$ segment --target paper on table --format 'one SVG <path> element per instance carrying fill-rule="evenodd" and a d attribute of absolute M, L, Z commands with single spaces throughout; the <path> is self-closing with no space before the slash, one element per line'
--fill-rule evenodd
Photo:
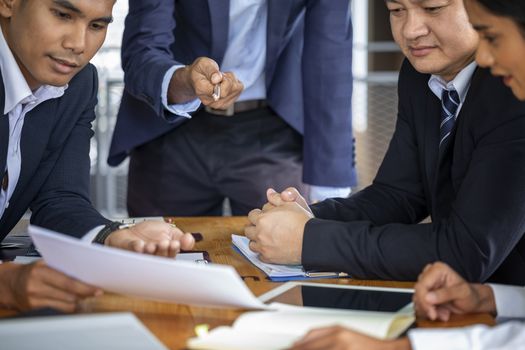
<path fill-rule="evenodd" d="M 29 226 L 29 232 L 33 241 L 48 265 L 73 277 L 109 291 L 145 298 L 188 304 L 207 306 L 224 307 L 269 308 L 255 297 L 243 282 L 233 267 L 224 265 L 210 264 L 197 264 L 193 262 L 181 261 L 135 253 L 100 245 L 90 244 L 58 233 L 34 226 Z"/>
<path fill-rule="evenodd" d="M 132 313 L 109 313 L 105 314 L 62 316 L 27 318 L 8 320 L 0 320 L 0 337 L 3 349 L 35 349 L 44 350 L 67 349 L 86 350 L 94 349 L 115 350 L 119 349 L 136 350 L 165 350 L 167 349 Z"/>
<path fill-rule="evenodd" d="M 29 264 L 37 261 L 41 259 L 40 257 L 28 256 L 16 256 L 14 260 L 13 259 L 13 263 L 22 264 Z"/>
<path fill-rule="evenodd" d="M 204 259 L 204 255 L 201 251 L 200 253 L 182 253 L 178 254 L 175 258 L 175 260 L 180 261 L 188 261 L 197 263 L 201 263 Z M 32 263 L 41 259 L 41 257 L 29 256 L 16 256 L 14 260 L 13 259 L 13 263 L 24 264 L 28 264 Z"/>

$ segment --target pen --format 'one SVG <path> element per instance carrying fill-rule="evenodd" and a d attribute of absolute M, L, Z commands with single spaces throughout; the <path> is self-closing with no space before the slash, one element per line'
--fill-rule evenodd
<path fill-rule="evenodd" d="M 221 91 L 220 84 L 215 84 L 213 92 L 212 97 L 214 101 L 218 101 L 220 99 L 221 95 Z"/>
<path fill-rule="evenodd" d="M 322 272 L 308 271 L 310 272 L 305 272 L 305 275 L 308 277 L 346 277 L 350 276 L 346 273 L 342 272 Z"/>

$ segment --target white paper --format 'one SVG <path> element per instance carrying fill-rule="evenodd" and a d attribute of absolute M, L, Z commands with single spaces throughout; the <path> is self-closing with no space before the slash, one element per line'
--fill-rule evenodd
<path fill-rule="evenodd" d="M 248 260 L 260 269 L 270 277 L 286 277 L 305 276 L 305 273 L 301 265 L 286 265 L 270 264 L 262 262 L 258 257 L 258 254 L 254 252 L 249 249 L 249 241 L 248 237 L 232 234 L 232 242 L 242 253 Z"/>
<path fill-rule="evenodd" d="M 269 311 L 247 312 L 238 317 L 231 328 L 226 326 L 216 328 L 206 335 L 190 339 L 186 345 L 191 349 L 225 349 L 234 350 L 249 349 L 264 350 L 287 349 L 297 340 L 304 336 L 309 330 L 324 327 L 339 325 L 377 338 L 388 339 L 396 337 L 414 321 L 413 313 L 394 313 L 346 310 L 341 310 L 301 307 L 279 304 L 271 304 L 277 311 Z M 400 323 L 399 327 L 392 329 L 394 322 Z"/>
<path fill-rule="evenodd" d="M 268 308 L 254 296 L 241 279 L 233 267 L 225 265 L 211 264 L 197 264 L 193 262 L 182 261 L 136 253 L 100 245 L 92 244 L 35 226 L 30 226 L 29 231 L 34 243 L 48 265 L 73 277 L 112 292 L 145 298 L 195 305 L 222 307 Z"/>
<path fill-rule="evenodd" d="M 136 350 L 168 350 L 132 313 L 106 313 L 108 314 L 86 315 L 60 316 L 15 319 L 13 320 L 0 320 L 0 336 L 2 348 L 11 350 L 32 349 L 46 350 L 65 349 L 88 350 L 94 349 L 115 350 L 119 349 Z"/>

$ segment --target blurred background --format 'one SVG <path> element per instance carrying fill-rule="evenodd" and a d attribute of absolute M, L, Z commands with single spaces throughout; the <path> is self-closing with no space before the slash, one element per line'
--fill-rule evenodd
<path fill-rule="evenodd" d="M 367 186 L 373 180 L 393 132 L 397 109 L 397 81 L 398 71 L 402 61 L 402 55 L 392 39 L 389 24 L 389 16 L 383 1 L 351 0 L 354 31 L 353 65 L 354 79 L 354 90 L 352 101 L 354 135 L 356 139 L 358 186 L 352 190 L 356 191 Z M 118 0 L 113 13 L 115 20 L 110 26 L 105 44 L 92 61 L 98 68 L 99 78 L 99 103 L 97 109 L 97 118 L 94 125 L 95 133 L 91 146 L 91 191 L 93 204 L 105 217 L 126 217 L 127 161 L 116 168 L 109 167 L 106 162 L 110 142 L 123 87 L 123 74 L 120 64 L 120 48 L 125 17 L 129 6 L 127 0 Z"/>

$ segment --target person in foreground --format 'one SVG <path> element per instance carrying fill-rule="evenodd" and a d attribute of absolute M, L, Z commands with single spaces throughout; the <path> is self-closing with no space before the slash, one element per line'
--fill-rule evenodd
<path fill-rule="evenodd" d="M 516 318 L 525 319 L 525 288 L 520 286 L 476 284 L 469 283 L 446 264 L 438 262 L 427 266 L 421 274 L 415 287 L 414 303 L 418 315 L 434 320 L 448 321 L 451 314 L 488 313 L 501 318 Z M 381 341 L 338 327 L 314 330 L 294 345 L 294 349 L 411 349 L 515 349 L 522 348 L 525 343 L 525 323 L 509 322 L 491 328 L 480 326 L 458 329 L 410 330 L 408 338 L 391 341 Z M 481 36 L 476 58 L 478 64 L 491 68 L 493 74 L 501 77 L 519 99 L 525 100 L 525 64 L 522 59 L 525 54 L 525 3 L 521 0 L 466 0 L 467 7 L 470 21 Z M 516 269 L 514 273 L 523 275 L 523 270 Z"/>
<path fill-rule="evenodd" d="M 296 190 L 268 193 L 269 205 L 249 213 L 251 225 L 244 229 L 252 250 L 258 253 L 263 260 L 275 263 L 302 264 L 306 270 L 343 271 L 356 278 L 415 280 L 420 272 L 429 262 L 442 261 L 450 265 L 469 281 L 487 281 L 525 285 L 525 276 L 513 272 L 525 269 L 525 261 L 522 257 L 525 250 L 525 176 L 525 103 L 517 100 L 499 77 L 491 76 L 489 69 L 476 66 L 474 59 L 479 37 L 470 24 L 462 0 L 387 0 L 386 4 L 389 10 L 393 36 L 407 58 L 400 71 L 398 88 L 399 102 L 396 128 L 385 157 L 372 184 L 349 198 L 333 198 L 308 207 Z M 431 223 L 421 223 L 429 214 Z"/>
<path fill-rule="evenodd" d="M 97 101 L 97 72 L 89 62 L 104 41 L 108 24 L 112 21 L 112 10 L 115 0 L 0 0 L 0 106 L 2 113 L 0 120 L 0 241 L 4 238 L 29 208 L 32 213 L 30 223 L 87 240 L 87 244 L 94 242 L 124 249 L 163 256 L 173 256 L 181 249 L 192 249 L 194 238 L 165 222 L 147 222 L 125 229 L 101 216 L 92 206 L 89 200 L 89 147 L 92 134 L 91 124 L 95 117 L 94 109 Z M 70 278 L 40 262 L 29 265 L 6 263 L 0 265 L 0 304 L 22 310 L 47 306 L 71 312 L 79 299 L 100 294 L 100 290 Z"/>

